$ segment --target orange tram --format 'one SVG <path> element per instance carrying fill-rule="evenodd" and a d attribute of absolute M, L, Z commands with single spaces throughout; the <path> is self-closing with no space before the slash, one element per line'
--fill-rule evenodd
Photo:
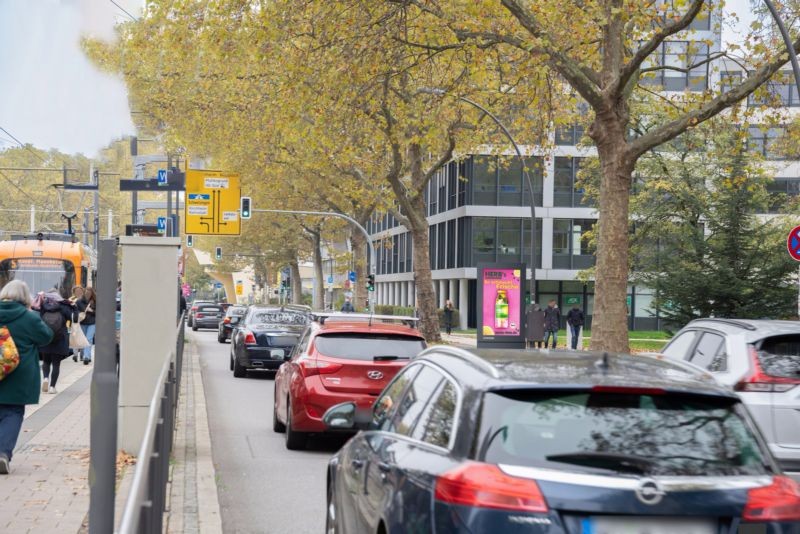
<path fill-rule="evenodd" d="M 73 235 L 40 233 L 25 235 L 12 235 L 9 239 L 0 241 L 0 288 L 13 279 L 26 281 L 33 295 L 40 291 L 46 291 L 56 288 L 61 295 L 68 299 L 75 285 L 92 286 L 96 275 L 96 255 L 95 251 L 79 242 Z"/>

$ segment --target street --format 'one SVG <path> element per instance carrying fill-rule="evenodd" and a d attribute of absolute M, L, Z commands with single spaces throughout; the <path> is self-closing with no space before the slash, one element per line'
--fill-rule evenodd
<path fill-rule="evenodd" d="M 216 469 L 223 528 L 225 533 L 318 533 L 324 531 L 325 513 L 325 470 L 331 454 L 342 444 L 342 440 L 312 440 L 305 452 L 288 451 L 284 445 L 284 435 L 272 432 L 273 382 L 271 373 L 253 373 L 247 378 L 234 378 L 229 368 L 230 343 L 218 344 L 215 331 L 189 332 L 190 339 L 198 345 L 208 410 L 214 464 Z"/>

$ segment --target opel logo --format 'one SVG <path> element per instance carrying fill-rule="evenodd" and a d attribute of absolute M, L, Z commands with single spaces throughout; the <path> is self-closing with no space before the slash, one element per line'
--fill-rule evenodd
<path fill-rule="evenodd" d="M 638 486 L 635 491 L 637 499 L 644 504 L 649 505 L 656 505 L 662 500 L 666 493 L 658 483 L 657 481 L 647 478 L 640 481 Z"/>
<path fill-rule="evenodd" d="M 369 379 L 378 380 L 382 379 L 384 375 L 383 373 L 379 371 L 374 370 L 372 371 L 367 372 L 367 375 Z"/>

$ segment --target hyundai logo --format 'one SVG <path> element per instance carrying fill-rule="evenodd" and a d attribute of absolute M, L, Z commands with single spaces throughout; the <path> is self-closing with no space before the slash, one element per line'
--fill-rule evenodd
<path fill-rule="evenodd" d="M 384 374 L 382 372 L 373 370 L 374 371 L 368 371 L 367 374 L 368 378 L 375 380 L 379 380 L 383 378 Z"/>
<path fill-rule="evenodd" d="M 658 483 L 652 479 L 642 479 L 635 491 L 637 499 L 644 504 L 649 505 L 656 505 L 662 500 L 666 493 Z"/>

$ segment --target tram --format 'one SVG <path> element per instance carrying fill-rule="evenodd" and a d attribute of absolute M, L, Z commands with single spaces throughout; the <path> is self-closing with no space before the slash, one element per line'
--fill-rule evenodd
<path fill-rule="evenodd" d="M 96 275 L 96 255 L 95 251 L 79 242 L 73 235 L 50 233 L 40 233 L 24 235 L 12 235 L 9 239 L 0 241 L 0 289 L 11 280 L 24 280 L 31 290 L 32 294 L 56 288 L 63 297 L 68 298 L 76 285 L 92 286 Z"/>

